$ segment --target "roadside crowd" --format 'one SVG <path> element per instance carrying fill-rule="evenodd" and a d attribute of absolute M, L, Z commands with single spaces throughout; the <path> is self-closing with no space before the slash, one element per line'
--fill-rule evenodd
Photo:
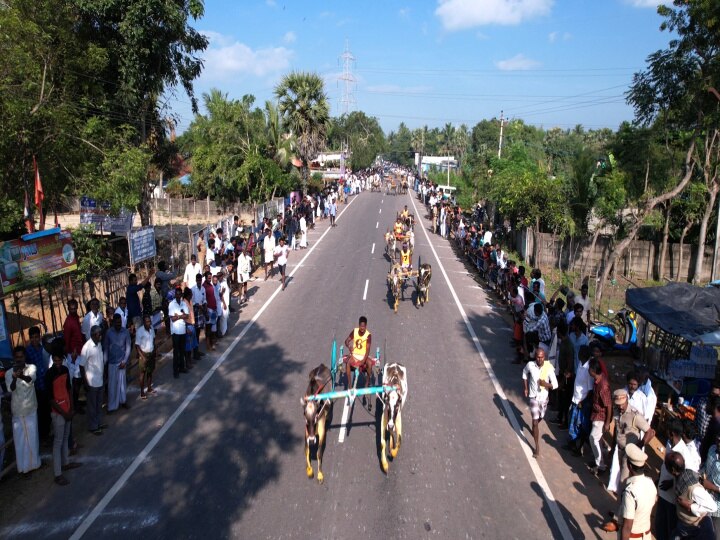
<path fill-rule="evenodd" d="M 662 540 L 679 538 L 720 539 L 720 382 L 714 382 L 710 394 L 698 400 L 696 419 L 671 419 L 659 434 L 666 442 L 658 478 L 652 480 L 647 473 L 648 445 L 656 434 L 652 427 L 657 401 L 650 372 L 645 366 L 632 366 L 625 376 L 625 383 L 612 391 L 604 355 L 605 347 L 592 333 L 591 306 L 586 280 L 577 293 L 564 286 L 547 295 L 541 270 L 534 267 L 527 276 L 525 267 L 510 259 L 499 243 L 508 225 L 492 231 L 482 227 L 487 216 L 481 203 L 466 213 L 428 182 L 417 185 L 419 196 L 426 205 L 433 232 L 449 239 L 505 304 L 513 319 L 513 337 L 510 344 L 516 351 L 513 363 L 522 366 L 522 390 L 528 402 L 535 459 L 541 457 L 540 426 L 551 406 L 558 414 L 552 421 L 568 436 L 564 447 L 572 456 L 581 458 L 589 453 L 588 470 L 605 484 L 607 492 L 617 497 L 617 505 L 597 510 L 612 517 L 601 528 L 608 532 L 617 532 L 618 538 L 655 538 Z"/>
<path fill-rule="evenodd" d="M 14 348 L 12 367 L 5 372 L 4 391 L 10 398 L 13 439 L 17 469 L 22 476 L 28 477 L 41 466 L 40 446 L 51 447 L 55 484 L 67 485 L 70 480 L 63 474 L 82 465 L 70 459 L 81 447 L 75 435 L 78 429 L 86 429 L 95 436 L 102 436 L 109 427 L 104 418 L 130 406 L 127 395 L 127 372 L 132 360 L 137 360 L 140 401 L 157 395 L 153 379 L 158 356 L 157 331 L 164 327 L 172 343 L 174 379 L 189 372 L 200 359 L 215 349 L 218 340 L 227 334 L 230 314 L 238 309 L 230 305 L 233 292 L 241 309 L 250 299 L 249 283 L 255 281 L 254 273 L 263 268 L 265 281 L 278 274 L 284 291 L 286 284 L 286 267 L 291 251 L 308 248 L 307 230 L 313 228 L 316 220 L 329 220 L 334 227 L 338 202 L 343 200 L 342 189 L 328 188 L 319 193 L 292 201 L 283 213 L 246 224 L 236 215 L 228 231 L 219 228 L 198 236 L 196 248 L 182 274 L 170 271 L 163 260 L 141 282 L 135 274 L 129 274 L 124 296 L 119 298 L 116 305 L 106 305 L 103 313 L 99 299 L 91 298 L 80 316 L 78 300 L 69 299 L 61 336 L 43 335 L 39 327 L 29 328 L 29 343 Z M 352 179 L 361 191 L 367 173 L 361 173 Z M 3 427 L 0 418 L 0 448 L 4 446 Z M 77 415 L 85 415 L 85 422 L 76 421 Z M 4 451 L 0 451 L 0 465 L 4 462 Z M 201 336 L 205 341 L 201 351 Z"/>

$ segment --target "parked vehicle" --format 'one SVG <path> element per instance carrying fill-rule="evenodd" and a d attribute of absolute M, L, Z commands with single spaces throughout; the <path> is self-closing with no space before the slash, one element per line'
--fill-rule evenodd
<path fill-rule="evenodd" d="M 638 334 L 637 316 L 635 312 L 627 308 L 623 308 L 615 314 L 615 318 L 622 329 L 620 335 L 615 326 L 609 323 L 599 323 L 591 325 L 589 332 L 589 337 L 591 341 L 595 340 L 601 344 L 605 350 L 630 351 L 634 356 L 638 356 L 639 350 L 637 343 Z"/>

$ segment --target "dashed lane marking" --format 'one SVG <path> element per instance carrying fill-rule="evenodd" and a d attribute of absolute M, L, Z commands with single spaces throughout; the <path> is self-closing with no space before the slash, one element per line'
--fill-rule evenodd
<path fill-rule="evenodd" d="M 214 374 L 230 356 L 233 351 L 242 339 L 254 325 L 263 313 L 281 291 L 281 284 L 276 289 L 253 317 L 233 340 L 225 351 L 215 362 L 168 419 L 108 491 L 90 512 L 70 537 L 70 540 L 80 540 L 89 529 L 140 466 L 148 457 L 151 452 L 169 431 L 188 406 L 196 397 Z M 302 265 L 331 229 L 327 228 L 320 237 L 308 250 L 303 258 L 288 276 L 292 277 Z M 339 220 L 355 199 L 354 197 L 337 216 L 336 221 Z"/>

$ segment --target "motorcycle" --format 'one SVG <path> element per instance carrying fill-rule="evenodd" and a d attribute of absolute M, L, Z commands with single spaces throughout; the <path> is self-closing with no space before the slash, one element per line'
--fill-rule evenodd
<path fill-rule="evenodd" d="M 615 326 L 609 323 L 600 323 L 591 325 L 589 329 L 589 337 L 591 341 L 598 341 L 605 350 L 630 351 L 636 358 L 640 352 L 637 344 L 638 334 L 637 315 L 634 311 L 624 308 L 615 313 L 615 317 L 623 329 L 622 342 L 618 341 L 618 333 Z"/>

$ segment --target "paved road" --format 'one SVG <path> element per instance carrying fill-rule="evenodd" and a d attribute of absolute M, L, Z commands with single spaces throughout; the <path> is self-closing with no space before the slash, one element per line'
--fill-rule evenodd
<path fill-rule="evenodd" d="M 507 363 L 509 331 L 504 321 L 443 240 L 417 227 L 415 257 L 434 266 L 429 305 L 419 309 L 407 298 L 393 314 L 384 282 L 390 265 L 383 252 L 383 234 L 405 203 L 417 214 L 425 213 L 411 197 L 364 193 L 342 208 L 336 229 L 328 230 L 323 222 L 310 237 L 311 249 L 292 252 L 289 267 L 292 277 L 286 290 L 281 292 L 277 281 L 256 283 L 253 300 L 214 357 L 203 360 L 189 376 L 160 385 L 160 397 L 136 404 L 132 411 L 112 418 L 107 436 L 88 440 L 82 458 L 86 467 L 70 473 L 71 485 L 63 489 L 51 486 L 29 499 L 19 518 L 0 527 L 0 537 L 89 538 L 218 538 L 564 538 L 578 537 L 577 524 L 566 525 L 567 511 L 556 503 L 519 430 L 527 434 L 527 413 L 521 401 L 507 401 L 490 364 L 496 365 L 500 375 L 519 382 L 519 370 Z M 305 478 L 301 402 L 309 371 L 321 362 L 328 364 L 333 336 L 342 341 L 361 315 L 367 315 L 374 341 L 387 361 L 401 361 L 408 368 L 409 398 L 404 411 L 404 446 L 385 477 L 378 464 L 376 403 L 372 413 L 356 402 L 343 443 L 339 442 L 344 401 L 336 401 L 324 459 L 325 484 Z"/>

